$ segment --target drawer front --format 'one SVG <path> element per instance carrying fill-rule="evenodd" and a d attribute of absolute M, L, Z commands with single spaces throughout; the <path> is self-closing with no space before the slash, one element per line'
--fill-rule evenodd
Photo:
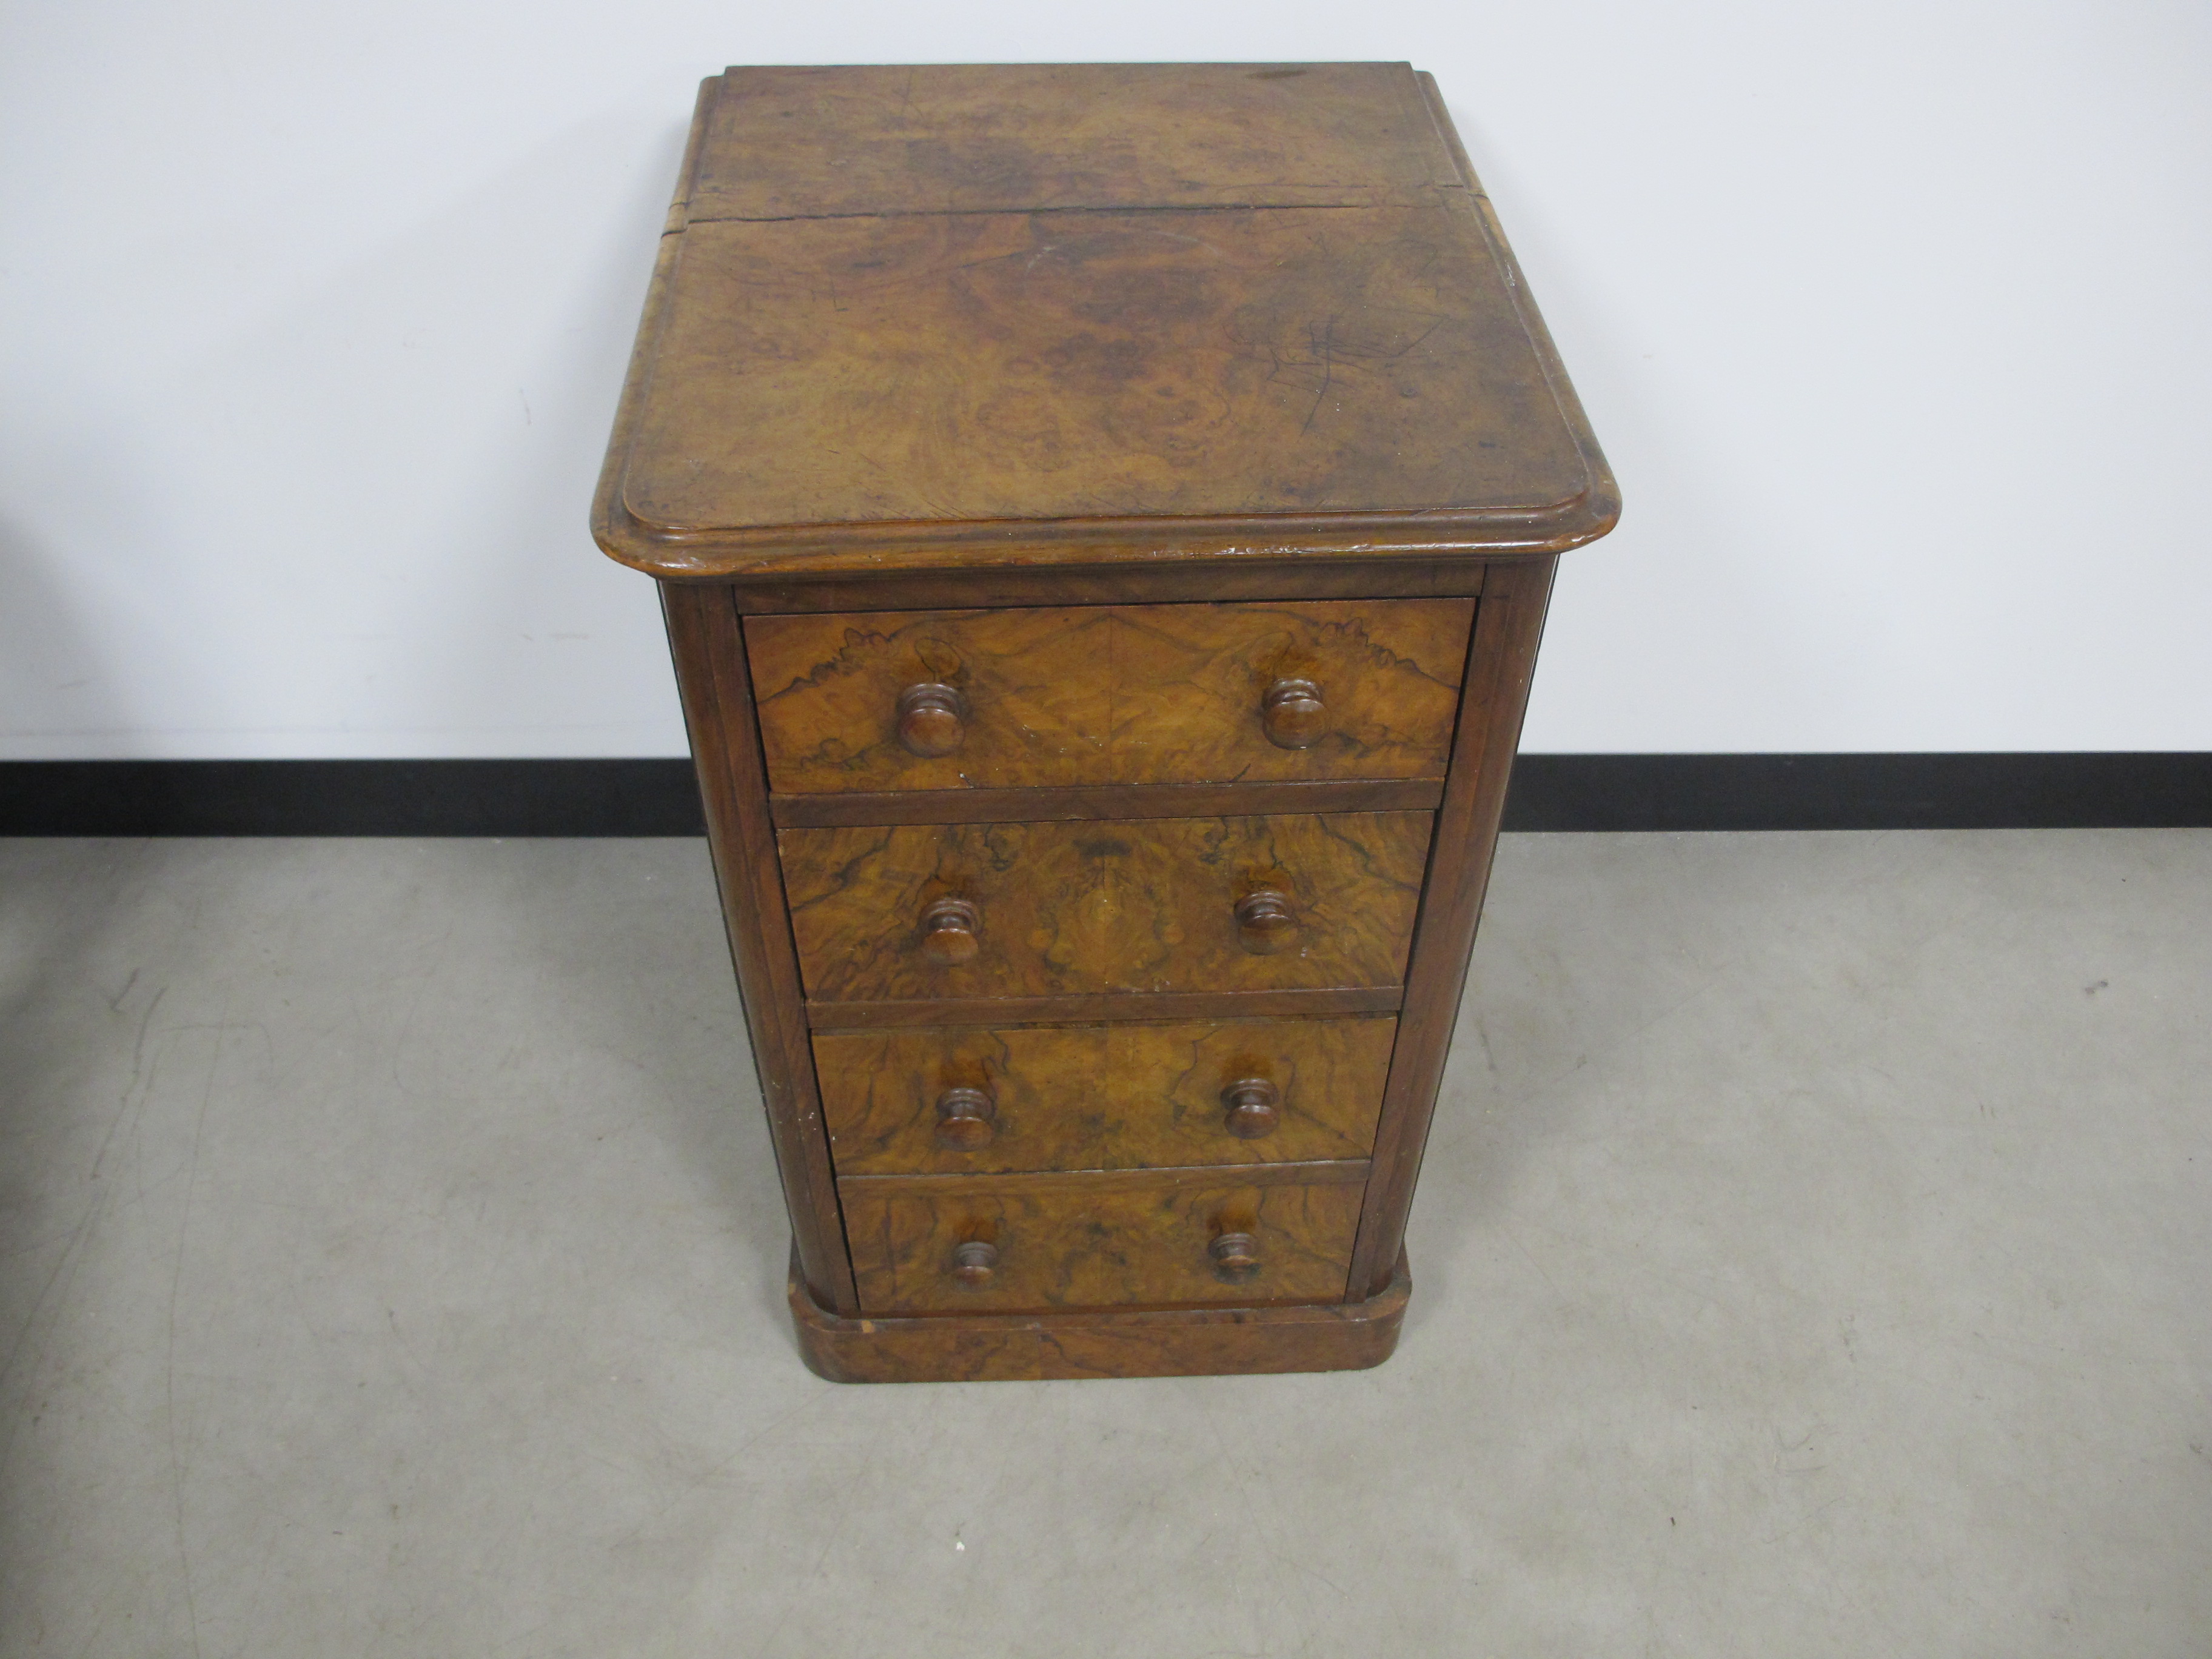
<path fill-rule="evenodd" d="M 1441 778 L 1445 775 L 1474 610 L 1470 599 L 1127 607 L 1117 611 L 1114 629 L 1109 757 L 1115 782 L 1153 783 Z"/>
<path fill-rule="evenodd" d="M 841 1182 L 840 1192 L 861 1310 L 866 1313 L 1042 1310 L 1052 1308 L 1337 1300 L 1344 1295 L 1362 1196 L 1364 1165 L 1353 1165 L 1351 1178 L 1272 1185 L 1106 1185 L 1079 1176 L 993 1186 L 961 1181 L 944 1194 L 915 1190 L 927 1182 Z"/>
<path fill-rule="evenodd" d="M 781 830 L 777 839 L 806 994 L 815 1001 L 1049 996 L 1108 992 L 1236 991 L 1395 986 L 1401 981 L 1426 855 L 1432 815 L 1423 811 L 1089 823 L 1049 823 Z"/>
<path fill-rule="evenodd" d="M 784 793 L 1080 785 L 1103 775 L 1110 611 L 1070 609 L 751 617 L 744 624 L 770 790 Z M 949 687 L 960 697 L 953 710 L 901 710 L 901 697 L 927 685 Z M 957 745 L 940 753 L 913 752 L 909 740 L 926 751 L 957 735 Z"/>
<path fill-rule="evenodd" d="M 836 1173 L 844 1176 L 1126 1169 L 1366 1158 L 1370 1151 L 1395 1032 L 1395 1017 L 1018 1028 L 948 1028 L 817 1034 L 812 1042 Z"/>
<path fill-rule="evenodd" d="M 1433 778 L 1443 775 L 1475 603 L 1471 599 L 754 617 L 744 626 L 771 789 L 782 793 L 1126 784 Z"/>

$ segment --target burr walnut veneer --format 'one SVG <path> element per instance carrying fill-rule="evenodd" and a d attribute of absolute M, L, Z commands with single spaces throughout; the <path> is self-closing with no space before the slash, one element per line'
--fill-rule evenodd
<path fill-rule="evenodd" d="M 734 69 L 705 82 L 594 512 L 600 546 L 660 582 L 753 1048 L 793 1227 L 790 1299 L 807 1362 L 840 1380 L 923 1380 L 1352 1368 L 1388 1357 L 1410 1291 L 1401 1237 L 1473 939 L 1556 556 L 1612 526 L 1614 486 L 1430 78 L 1400 64 Z"/>

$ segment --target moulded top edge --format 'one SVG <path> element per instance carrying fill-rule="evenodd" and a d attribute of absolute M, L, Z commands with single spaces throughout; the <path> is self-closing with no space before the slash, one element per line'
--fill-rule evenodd
<path fill-rule="evenodd" d="M 1619 495 L 1609 472 L 1599 474 L 1587 491 L 1548 508 L 1524 513 L 1285 515 L 1237 520 L 1150 519 L 787 527 L 740 535 L 669 536 L 641 524 L 616 501 L 603 500 L 593 526 L 598 545 L 617 562 L 666 580 L 1046 568 L 1326 560 L 1385 560 L 1442 556 L 1508 557 L 1561 551 L 1601 538 L 1618 522 Z"/>

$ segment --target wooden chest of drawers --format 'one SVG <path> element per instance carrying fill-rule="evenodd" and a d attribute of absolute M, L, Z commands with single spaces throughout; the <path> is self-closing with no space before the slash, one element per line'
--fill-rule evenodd
<path fill-rule="evenodd" d="M 705 82 L 594 513 L 601 547 L 660 581 L 753 1047 L 793 1226 L 791 1301 L 807 1362 L 840 1380 L 907 1380 L 1333 1369 L 1376 1364 L 1390 1352 L 1410 1288 L 1401 1237 L 1473 939 L 1556 555 L 1611 528 L 1613 484 L 1429 78 L 1395 64 L 735 69 Z"/>

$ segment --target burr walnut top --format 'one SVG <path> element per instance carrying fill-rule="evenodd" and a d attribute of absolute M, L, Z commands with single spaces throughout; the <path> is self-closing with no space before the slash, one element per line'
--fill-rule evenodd
<path fill-rule="evenodd" d="M 600 492 L 594 528 L 608 553 L 665 577 L 1081 562 L 1285 553 L 1336 555 L 1559 549 L 1604 533 L 1618 510 L 1612 480 L 1429 79 L 1399 64 L 734 69 L 706 82 Z"/>

